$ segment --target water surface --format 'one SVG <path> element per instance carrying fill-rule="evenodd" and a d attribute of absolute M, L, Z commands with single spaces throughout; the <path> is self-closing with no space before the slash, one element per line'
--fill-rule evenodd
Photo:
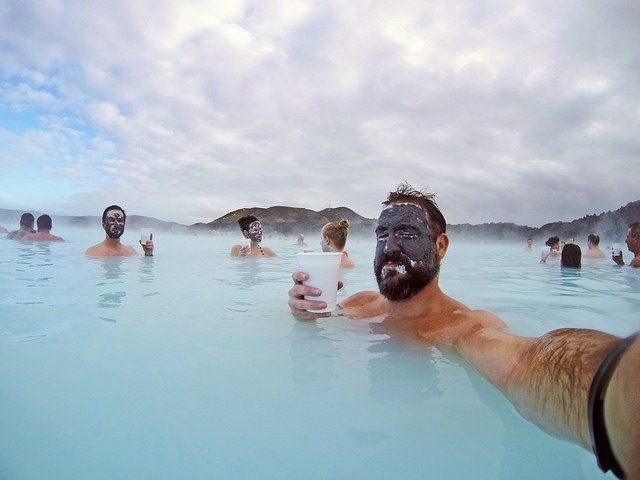
<path fill-rule="evenodd" d="M 379 331 L 374 324 L 339 317 L 299 323 L 289 314 L 286 299 L 298 250 L 291 239 L 264 239 L 281 255 L 274 259 L 230 259 L 227 253 L 237 238 L 156 235 L 154 258 L 94 259 L 83 256 L 84 248 L 100 240 L 100 231 L 71 230 L 55 232 L 70 240 L 63 244 L 24 244 L 0 238 L 0 479 L 307 478 L 311 479 L 392 478 L 407 479 L 448 478 L 609 478 L 600 473 L 591 454 L 578 447 L 550 436 L 523 420 L 504 398 L 451 350 L 402 343 Z M 496 311 L 518 335 L 538 335 L 559 327 L 588 327 L 626 336 L 639 327 L 640 271 L 612 266 L 606 261 L 571 272 L 552 264 L 538 264 L 537 255 L 524 253 L 522 245 L 458 244 L 454 241 L 440 273 L 443 291 L 472 307 Z M 376 287 L 372 271 L 374 241 L 349 241 L 348 251 L 360 267 L 343 275 L 346 286 L 341 296 Z M 135 244 L 135 231 L 123 240 Z"/>

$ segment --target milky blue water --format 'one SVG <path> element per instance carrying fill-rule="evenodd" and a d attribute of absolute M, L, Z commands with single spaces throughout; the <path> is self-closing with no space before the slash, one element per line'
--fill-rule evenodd
<path fill-rule="evenodd" d="M 549 436 L 521 418 L 508 401 L 450 350 L 404 343 L 379 332 L 368 322 L 338 317 L 303 323 L 292 318 L 285 301 L 298 248 L 283 239 L 264 240 L 281 255 L 276 259 L 229 259 L 228 250 L 237 238 L 155 235 L 155 258 L 94 259 L 83 256 L 84 248 L 101 240 L 100 229 L 56 231 L 70 241 L 63 244 L 23 244 L 0 237 L 0 479 L 206 479 L 289 479 L 560 478 L 564 479 L 603 478 L 591 454 L 574 445 Z M 526 254 L 521 245 L 457 245 L 455 239 L 442 267 L 441 282 L 444 291 L 470 306 L 495 311 L 520 335 L 538 335 L 557 327 L 589 327 L 625 336 L 639 327 L 640 270 L 613 267 L 607 261 L 566 272 L 556 264 L 538 264 L 537 253 Z M 341 296 L 376 287 L 371 267 L 374 241 L 348 243 L 348 250 L 360 267 L 343 275 L 346 286 Z M 124 243 L 135 244 L 136 232 L 126 233 Z"/>

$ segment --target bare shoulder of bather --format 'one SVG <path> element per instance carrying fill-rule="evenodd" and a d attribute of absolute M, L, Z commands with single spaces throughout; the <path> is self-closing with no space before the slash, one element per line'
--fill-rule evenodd
<path fill-rule="evenodd" d="M 355 318 L 371 318 L 383 314 L 385 311 L 385 305 L 386 301 L 383 295 L 375 291 L 364 291 L 352 295 L 339 303 L 342 310 L 341 313 L 347 316 Z"/>
<path fill-rule="evenodd" d="M 239 255 L 240 249 L 241 251 L 242 246 L 238 244 L 234 245 L 233 245 L 230 252 L 230 256 L 233 257 L 238 257 Z"/>
<path fill-rule="evenodd" d="M 136 255 L 136 250 L 132 247 L 124 244 L 120 244 L 118 248 L 114 249 L 107 247 L 104 242 L 100 242 L 100 243 L 88 248 L 85 252 L 86 255 L 93 256 L 127 256 Z"/>
<path fill-rule="evenodd" d="M 276 257 L 277 255 L 272 248 L 268 247 L 263 247 L 263 251 L 265 256 L 268 257 Z"/>
<path fill-rule="evenodd" d="M 509 332 L 505 323 L 495 315 L 486 311 L 460 309 L 452 313 L 451 332 L 452 343 L 464 358 L 492 383 L 502 390 L 509 381 L 509 377 L 518 361 L 520 356 L 529 343 L 529 339 L 515 335 Z"/>

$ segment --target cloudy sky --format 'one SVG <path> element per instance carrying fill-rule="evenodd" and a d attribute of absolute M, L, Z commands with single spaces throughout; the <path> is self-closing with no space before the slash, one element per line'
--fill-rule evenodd
<path fill-rule="evenodd" d="M 640 2 L 477 1 L 233 1 L 114 0 L 108 1 L 0 0 L 0 208 L 33 209 L 60 214 L 100 214 L 105 205 L 119 202 L 128 212 L 187 223 L 206 221 L 243 206 L 293 205 L 317 209 L 346 205 L 366 216 L 376 217 L 387 191 L 402 180 L 435 192 L 449 223 L 505 221 L 534 225 L 613 209 L 640 198 L 637 169 L 640 159 Z"/>

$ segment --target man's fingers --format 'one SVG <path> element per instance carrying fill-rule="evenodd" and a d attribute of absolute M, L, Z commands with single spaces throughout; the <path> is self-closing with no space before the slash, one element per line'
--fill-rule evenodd
<path fill-rule="evenodd" d="M 300 284 L 295 284 L 289 291 L 289 298 L 299 298 L 303 296 L 318 296 L 322 293 L 320 290 L 314 287 Z"/>
<path fill-rule="evenodd" d="M 326 308 L 326 303 L 321 301 L 316 301 L 294 298 L 289 301 L 289 306 L 294 310 L 305 310 L 309 309 L 314 310 L 320 310 Z"/>
<path fill-rule="evenodd" d="M 292 278 L 296 283 L 301 283 L 304 281 L 308 280 L 309 277 L 307 273 L 298 271 L 297 271 L 293 273 Z"/>

